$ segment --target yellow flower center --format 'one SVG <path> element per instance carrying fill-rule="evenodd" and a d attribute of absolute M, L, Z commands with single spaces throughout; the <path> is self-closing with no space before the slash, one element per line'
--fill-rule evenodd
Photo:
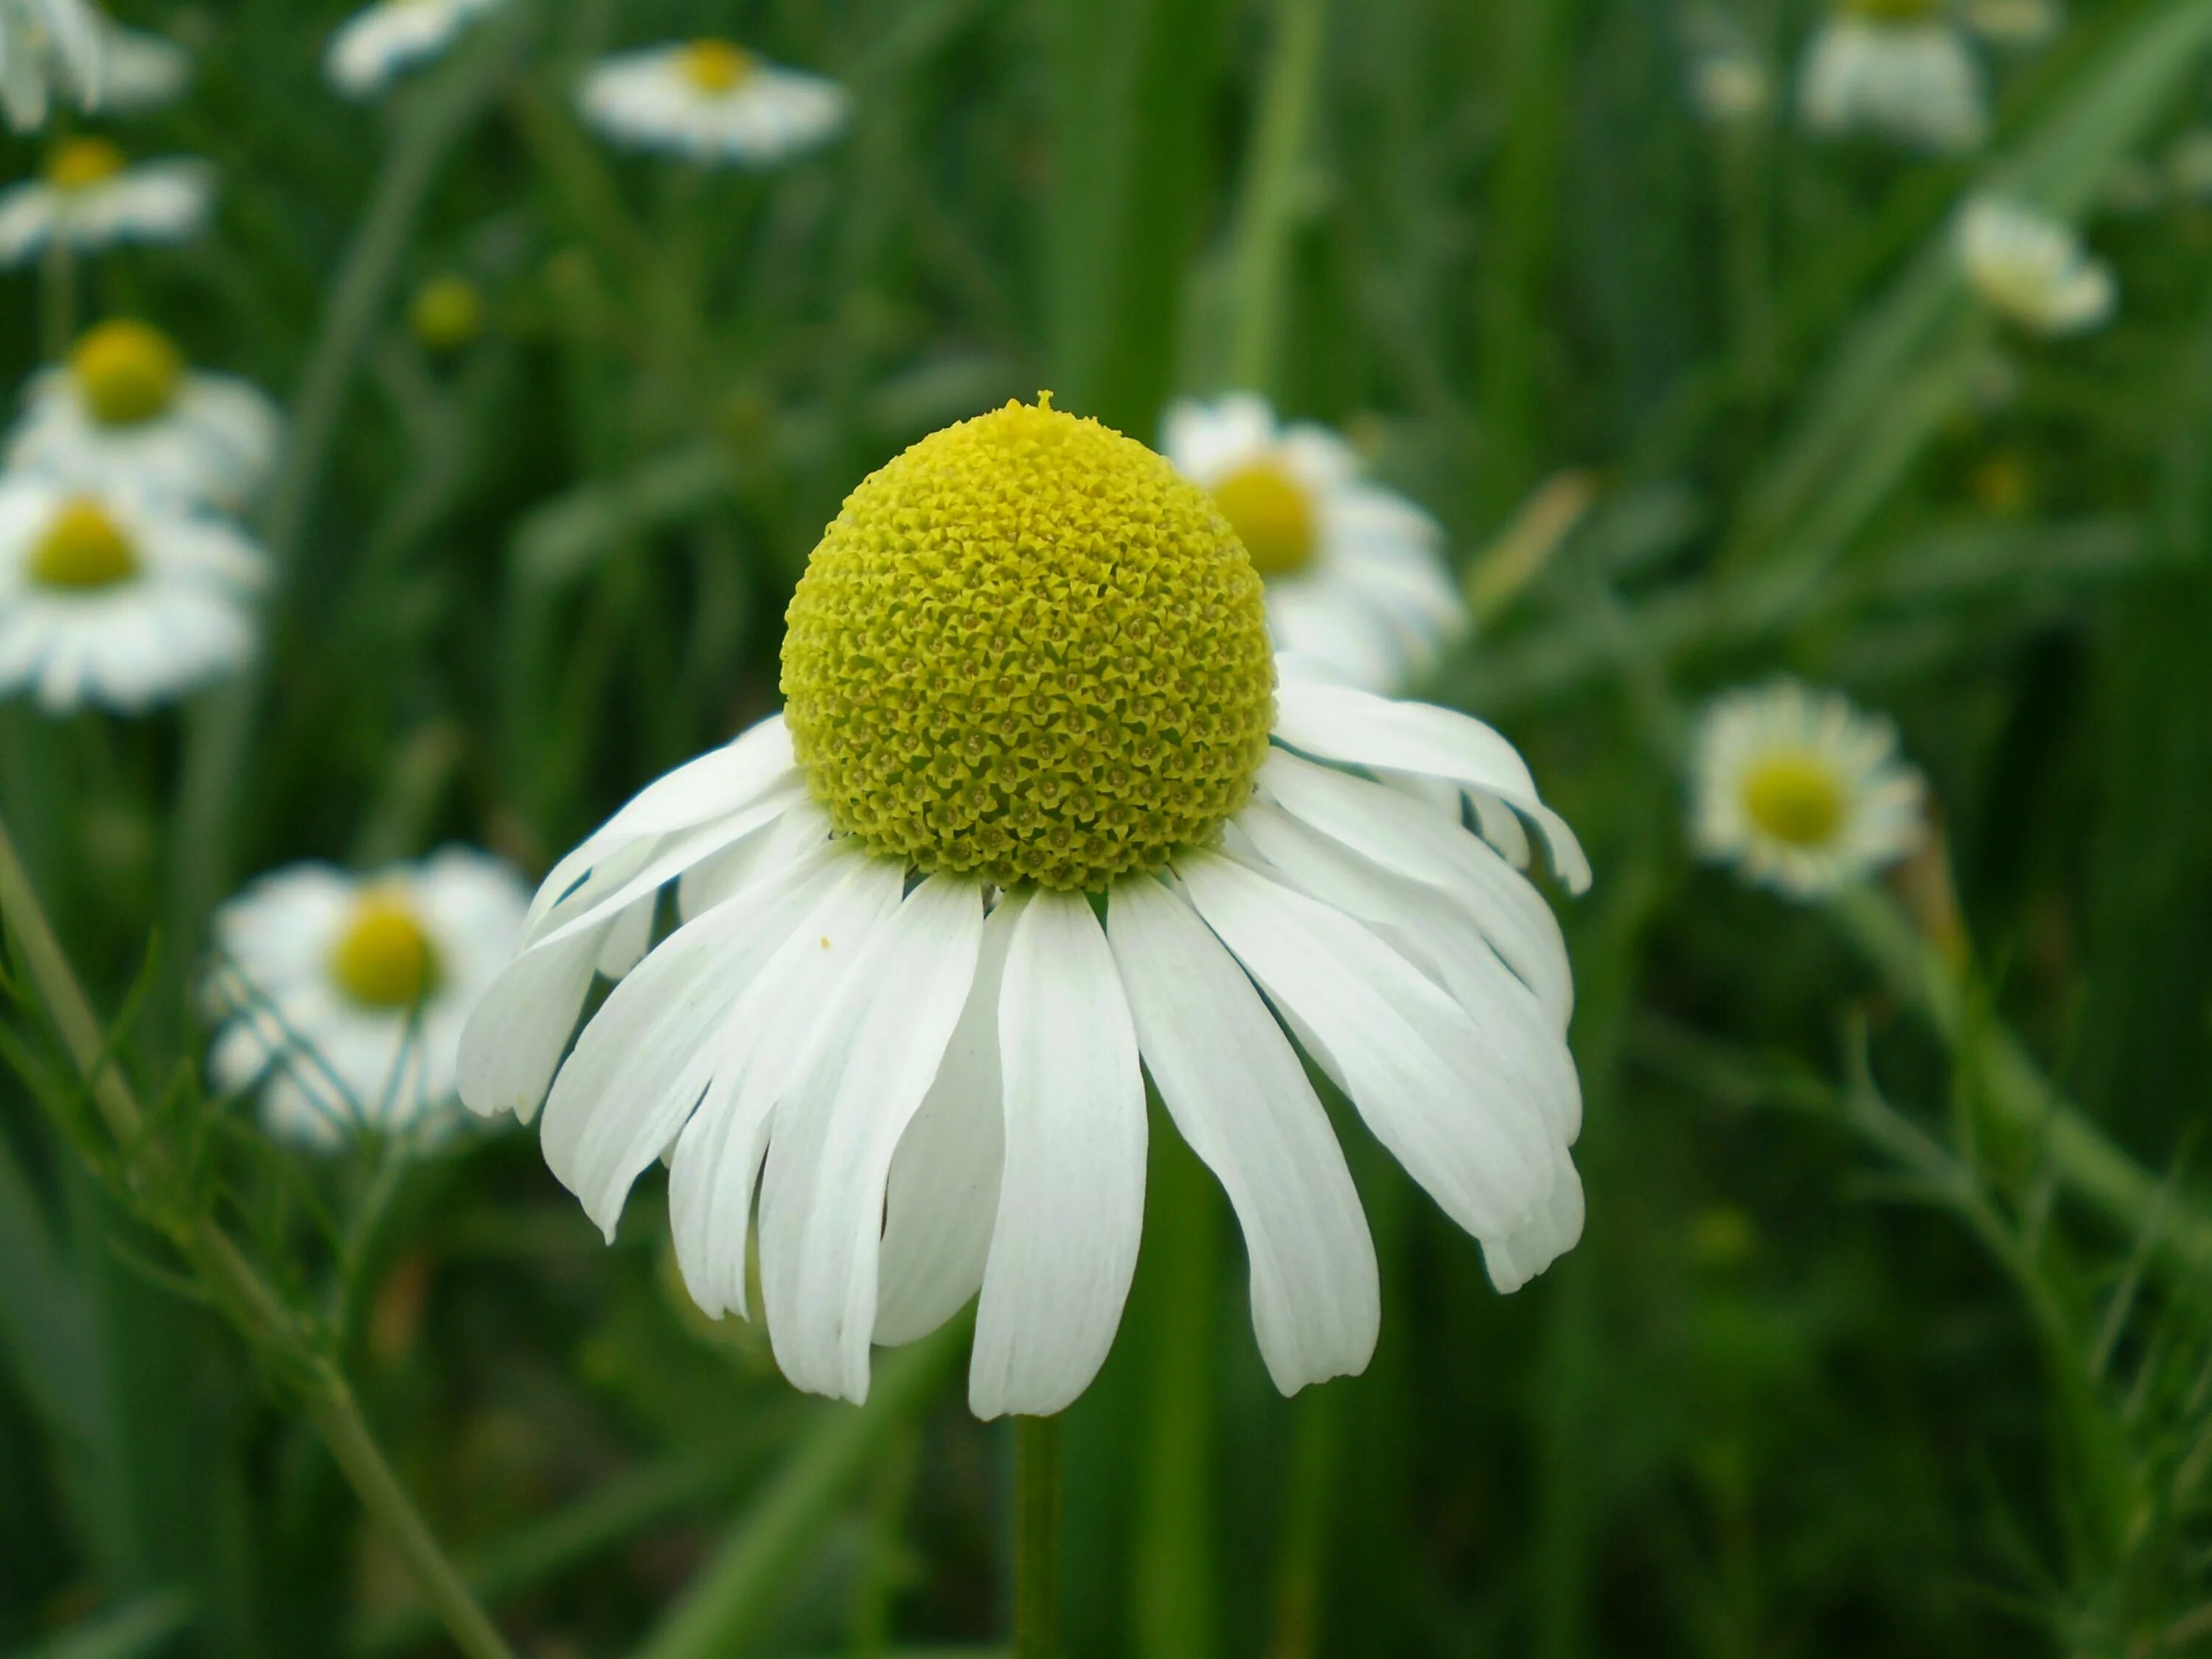
<path fill-rule="evenodd" d="M 435 950 L 410 904 L 389 891 L 372 891 L 362 896 L 330 956 L 330 973 L 341 989 L 355 1003 L 378 1010 L 408 1010 L 418 1006 L 436 985 L 439 966 Z"/>
<path fill-rule="evenodd" d="M 127 162 L 123 152 L 109 140 L 95 137 L 81 137 L 62 141 L 49 154 L 46 172 L 46 181 L 54 188 L 67 191 L 80 191 L 103 182 L 122 172 Z"/>
<path fill-rule="evenodd" d="M 1750 819 L 1766 835 L 1790 846 L 1810 848 L 1829 842 L 1842 823 L 1845 804 L 1844 789 L 1832 766 L 1819 757 L 1801 752 L 1780 752 L 1761 759 L 1748 771 L 1743 784 L 1743 806 Z"/>
<path fill-rule="evenodd" d="M 1880 22 L 1903 24 L 1931 21 L 1940 16 L 1943 9 L 1944 0 L 1841 0 L 1842 9 L 1847 13 Z"/>
<path fill-rule="evenodd" d="M 1051 409 L 1048 395 L 1036 407 L 1014 404 L 926 437 L 860 483 L 824 533 L 790 603 L 781 666 L 787 718 L 809 787 L 838 830 L 924 871 L 968 872 L 994 883 L 1095 890 L 1121 874 L 1159 867 L 1176 850 L 1208 843 L 1250 793 L 1273 720 L 1273 678 L 1261 586 L 1249 559 L 1213 501 L 1149 450 L 1100 424 Z"/>
<path fill-rule="evenodd" d="M 732 42 L 716 39 L 702 39 L 690 42 L 678 52 L 677 61 L 678 72 L 689 85 L 703 94 L 721 94 L 735 90 L 757 71 L 760 61 L 754 54 Z"/>
<path fill-rule="evenodd" d="M 441 353 L 456 352 L 473 342 L 483 331 L 483 308 L 480 291 L 467 277 L 447 274 L 428 280 L 416 292 L 410 310 L 410 325 L 416 337 L 428 349 Z"/>
<path fill-rule="evenodd" d="M 33 581 L 49 587 L 83 591 L 100 589 L 129 581 L 137 574 L 139 565 L 130 539 L 97 501 L 82 496 L 67 501 L 58 510 L 33 550 L 28 572 Z"/>
<path fill-rule="evenodd" d="M 1310 562 L 1316 548 L 1316 528 L 1312 499 L 1307 489 L 1278 462 L 1264 459 L 1245 465 L 1220 480 L 1212 489 L 1214 499 L 1264 577 L 1295 573 Z"/>
<path fill-rule="evenodd" d="M 170 407 L 184 371 L 183 357 L 166 335 L 145 323 L 118 319 L 98 325 L 82 336 L 71 356 L 71 370 L 83 401 L 100 424 L 113 427 L 135 426 L 159 416 Z"/>

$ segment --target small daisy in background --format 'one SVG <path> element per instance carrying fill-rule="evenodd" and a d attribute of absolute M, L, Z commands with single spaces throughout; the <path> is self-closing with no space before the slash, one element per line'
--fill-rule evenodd
<path fill-rule="evenodd" d="M 134 714 L 240 670 L 256 648 L 255 593 L 266 580 L 265 556 L 231 524 L 148 495 L 74 488 L 30 473 L 0 476 L 0 695 L 29 693 L 51 714 L 93 705 Z"/>
<path fill-rule="evenodd" d="M 1993 309 L 2032 332 L 2057 337 L 2084 333 L 2106 324 L 2117 308 L 2117 285 L 2110 267 L 2087 252 L 2067 224 L 2015 202 L 1984 194 L 1972 198 L 1960 214 L 1957 234 L 1960 255 L 1973 290 Z"/>
<path fill-rule="evenodd" d="M 329 81 L 345 96 L 365 100 L 384 90 L 403 70 L 443 52 L 476 18 L 501 4 L 502 0 L 380 0 L 348 18 L 331 36 L 324 64 Z"/>
<path fill-rule="evenodd" d="M 483 292 L 477 283 L 463 275 L 446 273 L 426 279 L 414 292 L 408 308 L 409 328 L 416 339 L 432 356 L 445 357 L 459 353 L 479 338 L 485 326 L 485 306 Z"/>
<path fill-rule="evenodd" d="M 848 117 L 848 98 L 842 87 L 822 76 L 774 64 L 729 40 L 704 39 L 616 55 L 594 66 L 583 82 L 579 101 L 585 117 L 611 138 L 635 147 L 672 153 L 702 162 L 761 166 L 787 160 L 825 143 L 842 129 Z"/>
<path fill-rule="evenodd" d="M 124 116 L 147 112 L 170 104 L 181 95 L 191 76 L 191 58 L 184 47 L 161 35 L 122 26 L 103 17 L 100 22 L 100 76 L 97 109 L 102 116 Z"/>
<path fill-rule="evenodd" d="M 418 862 L 361 877 L 319 862 L 295 865 L 261 878 L 222 908 L 214 923 L 216 957 L 206 985 L 210 1014 L 222 1024 L 209 1053 L 216 1085 L 232 1094 L 259 1090 L 264 1123 L 275 1135 L 318 1149 L 337 1149 L 365 1128 L 434 1135 L 455 1125 L 454 1067 L 461 1030 L 477 999 L 519 945 L 529 899 L 528 886 L 506 862 L 473 849 L 447 848 Z"/>
<path fill-rule="evenodd" d="M 1786 680 L 1722 695 L 1706 706 L 1692 740 L 1691 839 L 1700 857 L 1733 864 L 1743 878 L 1802 901 L 1836 890 L 1904 857 L 1920 845 L 1925 833 L 1923 781 L 1899 756 L 1895 729 L 1887 720 L 1861 714 L 1842 696 Z"/>
<path fill-rule="evenodd" d="M 1948 15 L 1942 0 L 1844 0 L 1816 29 L 1799 73 L 1799 106 L 1806 125 L 1815 132 L 1833 135 L 1867 130 L 1917 148 L 1945 154 L 1972 149 L 1988 137 L 1989 118 L 1984 76 L 1966 31 Z"/>
<path fill-rule="evenodd" d="M 1395 690 L 1433 660 L 1441 644 L 1466 626 L 1467 610 L 1443 554 L 1442 529 L 1428 514 L 1406 498 L 1367 482 L 1359 457 L 1338 434 L 1310 422 L 1281 424 L 1265 398 L 1232 392 L 1211 402 L 1182 400 L 1170 408 L 1164 424 L 1164 452 L 1182 472 L 1208 492 L 1240 538 L 1266 584 L 1269 625 L 1279 647 L 1317 658 L 1364 690 Z"/>
<path fill-rule="evenodd" d="M 68 484 L 139 489 L 233 511 L 246 506 L 266 480 L 277 446 L 282 421 L 272 401 L 252 384 L 234 377 L 191 371 L 168 336 L 143 321 L 118 319 L 100 324 L 79 338 L 65 367 L 44 372 L 30 382 L 24 410 L 6 441 L 9 465 L 34 471 Z"/>
<path fill-rule="evenodd" d="M 55 145 L 42 178 L 0 191 L 0 265 L 22 264 L 56 240 L 82 252 L 126 241 L 175 242 L 188 240 L 200 230 L 210 214 L 215 190 L 215 172 L 207 163 L 187 157 L 131 163 L 117 145 L 100 137 L 77 137 Z"/>
<path fill-rule="evenodd" d="M 979 1295 L 969 1397 L 978 1416 L 1058 1412 L 1088 1387 L 1118 1328 L 1144 1223 L 1148 1072 L 1176 1127 L 1224 1185 L 1246 1240 L 1257 1342 L 1283 1393 L 1365 1367 L 1381 1317 L 1376 1253 L 1341 1149 L 1298 1050 L 1339 1083 L 1370 1128 L 1480 1249 L 1501 1291 L 1522 1285 L 1579 1238 L 1583 1195 L 1571 1158 L 1582 1097 L 1565 1037 L 1573 992 L 1559 925 L 1519 862 L 1540 837 L 1569 888 L 1588 884 L 1584 855 L 1506 739 L 1469 716 L 1340 685 L 1270 650 L 1263 594 L 1247 556 L 1208 495 L 1140 444 L 1044 403 L 1011 405 L 927 437 L 859 484 L 814 552 L 791 604 L 782 660 L 786 710 L 650 786 L 549 873 L 533 903 L 524 951 L 487 994 L 462 1042 L 461 1093 L 477 1112 L 538 1114 L 548 1164 L 611 1239 L 632 1182 L 665 1156 L 678 1263 L 702 1309 L 752 1316 L 747 1249 L 756 1204 L 763 1310 L 777 1363 L 799 1388 L 858 1401 L 869 1392 L 872 1346 L 917 1340 Z M 674 882 L 684 923 L 635 962 L 658 894 Z M 569 1047 L 596 969 L 624 973 Z"/>
<path fill-rule="evenodd" d="M 91 0 L 0 0 L 0 103 L 11 126 L 21 132 L 41 125 L 56 90 L 87 108 L 96 106 L 102 93 L 102 18 Z"/>

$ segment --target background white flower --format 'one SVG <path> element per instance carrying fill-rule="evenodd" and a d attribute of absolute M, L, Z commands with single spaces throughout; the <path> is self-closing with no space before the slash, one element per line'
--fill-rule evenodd
<path fill-rule="evenodd" d="M 639 147 L 673 152 L 698 161 L 760 165 L 782 161 L 827 142 L 843 127 L 849 103 L 844 88 L 826 78 L 769 63 L 742 47 L 720 40 L 702 40 L 620 54 L 595 65 L 584 82 L 579 101 L 586 117 L 610 137 Z"/>
<path fill-rule="evenodd" d="M 0 191 L 0 265 L 22 264 L 57 239 L 82 251 L 128 240 L 158 242 L 187 240 L 203 227 L 212 204 L 216 178 L 212 167 L 197 159 L 176 158 L 131 164 L 118 149 L 103 137 L 77 137 L 56 146 L 43 177 Z"/>
<path fill-rule="evenodd" d="M 263 877 L 223 908 L 215 921 L 216 958 L 207 987 L 215 1015 L 224 1022 L 210 1051 L 210 1073 L 226 1091 L 260 1089 L 264 1121 L 273 1133 L 318 1147 L 336 1147 L 366 1126 L 390 1131 L 450 1127 L 459 1035 L 478 996 L 518 945 L 528 902 L 528 887 L 506 862 L 473 849 L 447 848 L 423 860 L 359 877 L 324 864 L 299 864 Z"/>
<path fill-rule="evenodd" d="M 1960 255 L 1973 289 L 1993 308 L 2033 331 L 2056 337 L 2091 331 L 2109 320 L 2117 306 L 2117 285 L 2110 267 L 2087 253 L 2069 226 L 2022 204 L 1986 194 L 1970 200 L 1960 216 L 1958 235 Z"/>
<path fill-rule="evenodd" d="M 264 555 L 229 523 L 154 498 L 115 491 L 87 492 L 29 473 L 0 476 L 0 692 L 30 691 L 50 713 L 63 713 L 92 703 L 133 713 L 239 668 L 252 656 L 257 635 L 251 597 L 266 578 Z"/>
<path fill-rule="evenodd" d="M 11 125 L 20 131 L 34 128 L 45 120 L 52 91 L 57 87 L 88 107 L 97 104 L 102 92 L 101 16 L 89 0 L 0 0 L 0 103 Z"/>
<path fill-rule="evenodd" d="M 1858 713 L 1843 696 L 1786 680 L 1722 695 L 1708 705 L 1693 737 L 1691 768 L 1692 844 L 1700 856 L 1733 863 L 1744 878 L 1801 900 L 1833 890 L 1911 852 L 1925 836 L 1920 775 L 1899 757 L 1896 732 L 1888 720 Z"/>
<path fill-rule="evenodd" d="M 1808 48 L 1799 77 L 1799 108 L 1808 127 L 1825 134 L 1869 130 L 1908 144 L 1940 152 L 1954 152 L 1978 146 L 1987 137 L 1989 121 L 1983 73 L 1964 31 L 1939 15 L 1896 20 L 1843 11 L 1823 21 Z"/>
<path fill-rule="evenodd" d="M 347 19 L 331 35 L 324 64 L 327 76 L 338 90 L 350 97 L 363 99 L 384 89 L 403 69 L 443 52 L 473 19 L 501 4 L 501 0 L 380 0 Z"/>
<path fill-rule="evenodd" d="M 1442 529 L 1426 512 L 1401 495 L 1366 482 L 1359 458 L 1337 433 L 1311 422 L 1280 424 L 1266 400 L 1251 393 L 1230 393 L 1211 402 L 1181 400 L 1169 410 L 1164 426 L 1164 451 L 1182 472 L 1211 493 L 1251 555 L 1267 586 L 1269 625 L 1279 647 L 1321 659 L 1356 684 L 1372 690 L 1395 690 L 1432 662 L 1441 643 L 1466 625 L 1466 607 L 1443 554 Z"/>
<path fill-rule="evenodd" d="M 167 105 L 181 94 L 191 75 L 191 59 L 186 49 L 162 35 L 124 27 L 103 17 L 100 25 L 100 70 L 97 108 L 101 115 L 118 116 L 144 112 Z"/>
<path fill-rule="evenodd" d="M 234 510 L 244 506 L 264 483 L 275 456 L 281 424 L 275 404 L 258 388 L 236 377 L 190 371 L 168 337 L 143 322 L 117 319 L 94 327 L 79 340 L 68 367 L 43 372 L 29 383 L 24 410 L 7 440 L 9 465 L 37 471 L 66 483 L 147 490 Z"/>

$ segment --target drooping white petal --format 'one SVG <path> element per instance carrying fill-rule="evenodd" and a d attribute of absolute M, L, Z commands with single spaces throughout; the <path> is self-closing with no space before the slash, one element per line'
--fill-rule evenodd
<path fill-rule="evenodd" d="M 903 880 L 902 866 L 835 843 L 825 853 L 837 866 L 837 880 L 800 917 L 730 1012 L 718 1039 L 714 1078 L 671 1157 L 670 1203 L 678 1263 L 694 1299 L 712 1317 L 732 1310 L 750 1318 L 745 1261 L 754 1194 L 775 1109 L 793 1079 L 805 1075 L 822 1043 L 839 1030 L 836 1016 L 842 988 L 864 960 L 866 945 L 899 905 Z"/>
<path fill-rule="evenodd" d="M 1107 930 L 1146 1066 L 1182 1135 L 1221 1182 L 1240 1222 L 1250 1262 L 1250 1294 L 1256 1334 L 1271 1376 L 1282 1392 L 1364 1369 L 1379 1329 L 1379 1285 L 1373 1246 L 1354 1187 L 1325 1113 L 1290 1044 L 1234 960 L 1182 899 L 1150 877 L 1118 881 L 1109 892 Z"/>
<path fill-rule="evenodd" d="M 969 1382 L 970 1409 L 985 1420 L 1011 1412 L 1048 1416 L 1068 1406 L 1091 1382 L 1113 1342 L 1135 1266 L 1143 1220 L 1146 1122 L 1137 1040 L 1111 950 L 1085 896 L 1043 890 L 1030 901 L 1015 927 L 998 1015 L 1004 1073 L 1005 1166 L 977 1317 Z"/>
<path fill-rule="evenodd" d="M 584 930 L 555 944 L 526 949 L 494 980 L 477 1003 L 461 1038 L 458 1078 L 460 1097 L 471 1111 L 488 1117 L 510 1111 L 526 1124 L 532 1120 L 547 1091 L 590 987 L 603 934 Z"/>
<path fill-rule="evenodd" d="M 1280 741 L 1319 758 L 1380 769 L 1402 770 L 1451 779 L 1469 788 L 1492 793 L 1538 823 L 1561 878 L 1574 892 L 1587 889 L 1591 875 L 1586 857 L 1565 821 L 1541 802 L 1524 762 L 1506 738 L 1473 717 L 1430 705 L 1401 702 L 1356 690 L 1306 683 L 1285 683 L 1279 687 L 1275 735 Z"/>
<path fill-rule="evenodd" d="M 939 875 L 924 879 L 871 941 L 825 1018 L 828 1032 L 779 1108 L 763 1178 L 760 1220 L 763 1281 L 774 1352 L 787 1377 L 801 1389 L 860 1401 L 866 1396 L 878 1288 L 883 1206 L 890 1166 L 902 1135 L 934 1078 L 973 981 L 984 921 L 981 886 L 972 880 Z"/>
<path fill-rule="evenodd" d="M 619 982 L 584 1031 L 555 1081 L 544 1113 L 541 1139 L 548 1167 L 580 1200 L 586 1213 L 611 1242 L 628 1191 L 635 1178 L 673 1142 L 713 1076 L 715 1051 L 709 1039 L 799 915 L 836 875 L 833 861 L 823 856 L 778 887 L 714 908 L 677 930 Z"/>
<path fill-rule="evenodd" d="M 1377 866 L 1453 895 L 1506 963 L 1536 993 L 1564 1030 L 1573 1005 L 1571 973 L 1559 924 L 1539 891 L 1485 842 L 1433 814 L 1408 811 L 1391 793 L 1375 784 L 1277 750 L 1262 764 L 1261 789 L 1296 818 Z"/>
<path fill-rule="evenodd" d="M 1584 1221 L 1584 1194 L 1580 1178 L 1564 1147 L 1555 1147 L 1556 1173 L 1548 1197 L 1538 1213 L 1510 1234 L 1481 1240 L 1486 1266 L 1495 1288 L 1502 1294 L 1512 1294 L 1579 1242 Z"/>
<path fill-rule="evenodd" d="M 1199 853 L 1176 862 L 1196 908 L 1343 1087 L 1379 1139 L 1460 1225 L 1478 1237 L 1507 1234 L 1528 1222 L 1547 1195 L 1552 1176 L 1548 1127 L 1531 1092 L 1501 1077 L 1495 1050 L 1454 1001 L 1360 923 L 1221 855 Z"/>
<path fill-rule="evenodd" d="M 1000 1005 L 1012 929 L 1027 901 L 1016 893 L 1003 899 L 987 921 L 975 981 L 935 1079 L 901 1140 L 889 1177 L 874 1340 L 887 1346 L 909 1342 L 936 1329 L 981 1288 L 999 1203 L 1005 1140 L 1000 1048 Z"/>

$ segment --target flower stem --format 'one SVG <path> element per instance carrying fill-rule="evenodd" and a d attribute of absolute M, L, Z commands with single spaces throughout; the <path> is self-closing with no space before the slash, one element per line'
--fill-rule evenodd
<path fill-rule="evenodd" d="M 1229 368 L 1231 382 L 1239 387 L 1268 393 L 1279 340 L 1286 248 L 1296 215 L 1297 185 L 1315 98 L 1326 14 L 1326 0 L 1279 0 L 1274 41 L 1259 111 L 1250 164 L 1242 193 L 1235 234 L 1233 280 L 1236 301 Z"/>
<path fill-rule="evenodd" d="M 1014 1659 L 1054 1659 L 1058 1651 L 1060 1531 L 1062 1505 L 1061 1421 L 1059 1416 L 1017 1419 L 1017 1533 Z"/>
<path fill-rule="evenodd" d="M 468 1659 L 514 1659 L 510 1650 L 438 1543 L 375 1441 L 346 1378 L 318 1343 L 314 1331 L 265 1280 L 227 1233 L 204 1211 L 160 1218 L 165 1230 L 216 1304 L 267 1359 L 270 1376 L 306 1378 L 298 1389 L 305 1410 L 369 1515 L 413 1572 L 425 1598 Z M 86 1084 L 95 1109 L 122 1155 L 133 1192 L 159 1200 L 177 1185 L 173 1163 L 149 1133 L 146 1116 L 128 1079 L 113 1063 L 97 1016 L 44 911 L 3 823 L 0 823 L 0 917 L 15 937 L 25 969 Z"/>

